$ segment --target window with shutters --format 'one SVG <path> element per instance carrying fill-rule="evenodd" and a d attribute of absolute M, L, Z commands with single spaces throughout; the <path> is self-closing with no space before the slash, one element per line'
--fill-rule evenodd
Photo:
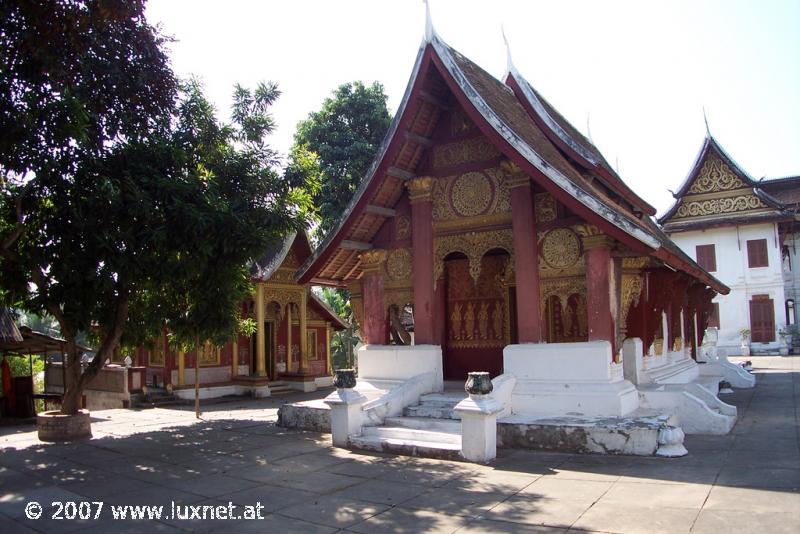
<path fill-rule="evenodd" d="M 750 302 L 750 310 L 751 342 L 771 342 L 775 340 L 775 333 L 774 310 L 773 300 L 767 295 L 755 295 Z"/>
<path fill-rule="evenodd" d="M 696 245 L 696 260 L 699 265 L 708 272 L 712 272 L 716 271 L 715 244 L 709 244 L 705 245 Z"/>
<path fill-rule="evenodd" d="M 750 268 L 763 267 L 768 267 L 767 244 L 767 239 L 759 239 L 757 240 L 748 240 L 747 242 L 748 264 Z"/>
<path fill-rule="evenodd" d="M 712 307 L 709 315 L 707 327 L 714 327 L 718 329 L 720 328 L 719 311 L 719 303 L 712 303 Z"/>

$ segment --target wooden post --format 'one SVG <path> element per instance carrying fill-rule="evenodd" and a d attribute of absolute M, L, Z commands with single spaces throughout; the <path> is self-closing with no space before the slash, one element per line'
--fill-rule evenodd
<path fill-rule="evenodd" d="M 588 324 L 588 341 L 603 340 L 609 341 L 612 345 L 612 354 L 616 354 L 616 343 L 613 318 L 611 311 L 610 278 L 610 251 L 612 244 L 611 239 L 603 234 L 584 238 L 584 247 L 586 258 L 587 300 Z"/>
<path fill-rule="evenodd" d="M 178 350 L 178 386 L 181 387 L 185 386 L 185 354 L 183 350 Z"/>
<path fill-rule="evenodd" d="M 196 418 L 199 419 L 201 414 L 200 410 L 199 387 L 199 369 L 200 351 L 201 349 L 199 335 L 196 338 L 195 371 L 195 375 L 194 380 L 195 384 L 195 410 Z"/>
<path fill-rule="evenodd" d="M 307 309 L 308 289 L 306 286 L 301 294 L 299 310 L 300 350 L 300 355 L 299 372 L 304 374 L 309 372 L 308 361 L 308 347 L 307 324 Z"/>
<path fill-rule="evenodd" d="M 332 375 L 331 354 L 331 326 L 330 322 L 326 322 L 326 340 L 325 344 L 326 348 L 326 375 Z"/>
<path fill-rule="evenodd" d="M 256 296 L 256 300 L 255 304 L 256 308 L 257 333 L 256 342 L 256 374 L 260 377 L 266 376 L 265 353 L 266 343 L 264 322 L 265 320 L 264 297 L 264 284 L 258 281 Z"/>
<path fill-rule="evenodd" d="M 231 367 L 231 379 L 237 378 L 238 374 L 238 332 L 236 332 L 233 339 L 232 344 Z"/>
<path fill-rule="evenodd" d="M 386 315 L 383 304 L 384 298 L 384 285 L 383 266 L 387 256 L 387 251 L 380 249 L 365 250 L 361 255 L 361 262 L 363 274 L 362 285 L 362 290 L 364 305 L 364 322 L 362 326 L 365 344 L 386 344 L 387 340 Z"/>
<path fill-rule="evenodd" d="M 415 344 L 435 344 L 434 297 L 434 255 L 432 213 L 433 208 L 431 194 L 435 178 L 429 177 L 420 177 L 406 183 L 411 204 L 412 214 L 413 283 L 414 291 Z"/>
<path fill-rule="evenodd" d="M 292 373 L 292 304 L 288 302 L 287 307 L 286 315 L 287 323 L 287 344 L 286 367 L 286 373 Z"/>
<path fill-rule="evenodd" d="M 543 339 L 540 303 L 540 289 L 538 255 L 538 246 L 532 187 L 529 177 L 512 163 L 508 162 L 503 167 L 507 177 L 506 181 L 510 191 L 512 211 L 512 227 L 514 247 L 514 269 L 516 286 L 517 336 L 519 343 L 540 343 Z"/>

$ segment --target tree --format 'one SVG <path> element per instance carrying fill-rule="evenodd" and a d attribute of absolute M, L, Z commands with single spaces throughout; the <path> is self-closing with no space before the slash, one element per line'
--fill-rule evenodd
<path fill-rule="evenodd" d="M 33 313 L 47 313 L 56 319 L 67 344 L 66 389 L 61 411 L 70 415 L 78 411 L 82 392 L 123 339 L 144 338 L 168 324 L 178 343 L 200 338 L 218 341 L 235 332 L 235 305 L 249 290 L 248 261 L 289 229 L 302 227 L 309 200 L 299 180 L 284 179 L 274 169 L 276 157 L 264 140 L 273 127 L 268 109 L 280 93 L 274 84 L 261 84 L 254 92 L 236 87 L 233 125 L 219 124 L 196 82 L 185 84 L 179 92 L 162 47 L 164 41 L 144 19 L 142 2 L 61 0 L 39 9 L 20 3 L 4 4 L 0 32 L 0 45 L 12 52 L 2 57 L 0 153 L 0 285 L 6 302 Z M 79 331 L 92 331 L 97 339 L 97 352 L 85 371 L 81 366 L 75 338 Z M 51 41 L 40 37 L 62 32 Z"/>
<path fill-rule="evenodd" d="M 321 289 L 321 297 L 332 310 L 339 316 L 344 318 L 350 323 L 350 327 L 342 331 L 334 332 L 331 342 L 331 350 L 332 364 L 335 369 L 342 369 L 354 366 L 353 352 L 360 341 L 355 331 L 355 323 L 350 302 L 348 292 L 327 287 Z"/>
<path fill-rule="evenodd" d="M 342 85 L 333 92 L 332 96 L 324 101 L 321 109 L 309 115 L 308 119 L 298 124 L 286 176 L 304 176 L 307 181 L 314 180 L 319 182 L 319 191 L 314 200 L 319 210 L 320 223 L 317 231 L 320 237 L 331 230 L 347 207 L 377 152 L 390 125 L 391 117 L 387 108 L 387 97 L 381 84 L 376 82 L 367 87 L 360 80 Z"/>

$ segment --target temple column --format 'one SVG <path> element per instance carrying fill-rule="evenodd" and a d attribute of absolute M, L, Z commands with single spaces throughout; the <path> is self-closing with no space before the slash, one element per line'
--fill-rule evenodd
<path fill-rule="evenodd" d="M 170 351 L 168 343 L 166 328 L 162 333 L 162 337 L 164 356 L 164 386 L 167 391 L 171 392 L 173 387 L 172 382 L 172 370 L 175 366 L 174 359 L 174 352 Z"/>
<path fill-rule="evenodd" d="M 614 354 L 616 350 L 615 327 L 611 307 L 611 250 L 613 243 L 612 239 L 605 235 L 585 236 L 583 243 L 586 259 L 587 312 L 588 316 L 588 341 L 603 340 L 610 341 Z"/>
<path fill-rule="evenodd" d="M 183 350 L 179 350 L 177 354 L 178 364 L 178 386 L 181 387 L 185 386 L 185 354 Z"/>
<path fill-rule="evenodd" d="M 308 352 L 307 319 L 307 308 L 308 290 L 306 286 L 303 291 L 300 297 L 299 310 L 299 319 L 300 341 L 299 339 L 300 352 L 299 373 L 306 374 L 309 372 L 308 361 Z"/>
<path fill-rule="evenodd" d="M 434 181 L 433 177 L 419 177 L 406 183 L 409 194 L 412 212 L 413 287 L 414 291 L 414 344 L 438 344 L 435 334 L 434 313 L 434 254 L 431 193 Z"/>
<path fill-rule="evenodd" d="M 287 331 L 287 342 L 286 365 L 286 372 L 291 374 L 292 366 L 292 303 L 288 303 L 286 309 Z"/>
<path fill-rule="evenodd" d="M 516 288 L 517 330 L 518 343 L 539 343 L 543 341 L 540 301 L 540 289 L 538 255 L 538 242 L 533 197 L 532 185 L 528 176 L 512 163 L 507 162 L 502 166 L 507 175 L 506 182 L 510 191 L 512 214 L 512 225 L 514 249 L 514 264 Z"/>
<path fill-rule="evenodd" d="M 234 336 L 232 343 L 231 362 L 231 377 L 232 379 L 238 376 L 238 331 Z"/>
<path fill-rule="evenodd" d="M 373 249 L 361 252 L 361 264 L 363 273 L 362 284 L 362 292 L 364 304 L 364 322 L 363 326 L 364 340 L 365 344 L 386 344 L 386 313 L 383 306 L 384 298 L 384 271 L 383 267 L 387 256 L 386 250 L 378 249 Z"/>
<path fill-rule="evenodd" d="M 331 346 L 331 326 L 330 322 L 326 322 L 326 339 L 325 343 L 326 351 L 326 375 L 332 375 L 331 354 L 330 348 Z"/>
<path fill-rule="evenodd" d="M 265 353 L 266 344 L 265 321 L 264 296 L 264 284 L 258 281 L 255 301 L 256 313 L 257 331 L 256 342 L 256 374 L 260 377 L 266 376 Z"/>

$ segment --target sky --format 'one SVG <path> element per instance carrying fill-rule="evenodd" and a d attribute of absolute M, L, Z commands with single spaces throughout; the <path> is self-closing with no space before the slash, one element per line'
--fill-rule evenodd
<path fill-rule="evenodd" d="M 587 133 L 625 181 L 663 214 L 674 202 L 669 190 L 677 190 L 691 168 L 705 136 L 704 108 L 711 134 L 754 179 L 800 175 L 800 0 L 587 1 L 429 0 L 435 30 L 443 40 L 501 80 L 506 73 L 507 56 L 501 28 L 508 38 L 513 62 L 522 75 L 581 132 Z M 394 114 L 403 95 L 424 33 L 425 9 L 422 0 L 148 0 L 147 18 L 175 40 L 168 46 L 174 70 L 182 77 L 198 76 L 221 119 L 228 120 L 234 83 L 252 87 L 260 81 L 277 81 L 283 94 L 272 109 L 278 126 L 270 141 L 282 154 L 288 152 L 297 123 L 316 110 L 338 85 L 356 80 L 382 82 L 388 95 L 390 112 Z"/>

